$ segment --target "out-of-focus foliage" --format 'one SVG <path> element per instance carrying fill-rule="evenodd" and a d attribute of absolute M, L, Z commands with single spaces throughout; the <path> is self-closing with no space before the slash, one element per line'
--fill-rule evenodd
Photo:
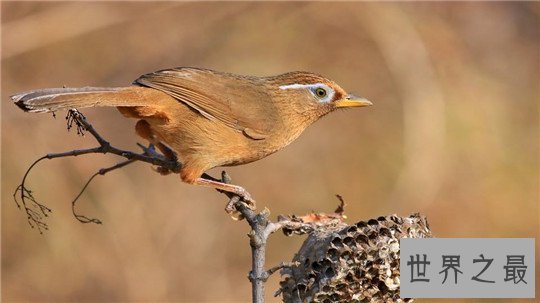
<path fill-rule="evenodd" d="M 246 274 L 251 265 L 246 223 L 232 222 L 223 210 L 225 198 L 212 190 L 183 184 L 176 175 L 163 177 L 140 163 L 97 179 L 80 199 L 79 212 L 104 220 L 104 226 L 79 224 L 72 216 L 70 202 L 91 173 L 116 161 L 115 157 L 98 155 L 42 162 L 31 174 L 29 183 L 36 197 L 53 209 L 49 232 L 42 236 L 28 227 L 24 213 L 17 209 L 11 195 L 29 164 L 44 153 L 94 146 L 93 139 L 66 132 L 63 115 L 25 114 L 11 103 L 8 95 L 35 88 L 69 86 L 124 86 L 143 73 L 175 66 L 196 66 L 242 74 L 271 75 L 294 70 L 314 71 L 335 80 L 346 89 L 373 100 L 373 107 L 336 112 L 309 128 L 295 143 L 278 153 L 253 164 L 227 169 L 237 183 L 246 187 L 256 199 L 260 208 L 267 207 L 275 214 L 333 210 L 338 203 L 333 194 L 340 193 L 348 203 L 346 211 L 351 222 L 392 213 L 403 215 L 419 211 L 427 216 L 435 237 L 534 237 L 538 236 L 539 174 L 539 140 L 540 6 L 536 3 L 365 3 L 298 2 L 294 3 L 188 3 L 176 2 L 88 3 L 2 2 L 2 301 L 7 302 L 121 302 L 132 301 L 161 302 L 245 302 L 251 298 Z M 93 125 L 118 146 L 135 150 L 134 120 L 124 119 L 115 109 L 84 110 Z M 274 235 L 269 242 L 268 266 L 291 259 L 303 239 Z M 278 277 L 272 277 L 268 284 L 268 299 L 278 287 Z"/>

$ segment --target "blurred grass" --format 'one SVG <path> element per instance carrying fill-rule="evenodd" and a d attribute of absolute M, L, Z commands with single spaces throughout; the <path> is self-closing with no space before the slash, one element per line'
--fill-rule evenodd
<path fill-rule="evenodd" d="M 7 302 L 248 302 L 250 286 L 246 277 L 250 260 L 245 224 L 232 222 L 223 211 L 225 198 L 210 190 L 182 184 L 177 176 L 162 177 L 140 163 L 96 180 L 78 203 L 80 212 L 103 219 L 104 226 L 81 225 L 72 217 L 69 203 L 90 174 L 116 160 L 109 156 L 93 156 L 44 162 L 31 173 L 30 184 L 39 198 L 53 209 L 49 232 L 42 236 L 28 228 L 25 217 L 14 205 L 11 195 L 29 164 L 42 154 L 94 145 L 93 139 L 65 132 L 63 116 L 24 114 L 11 104 L 9 94 L 36 88 L 66 86 L 122 86 L 146 72 L 177 66 L 196 66 L 243 74 L 270 75 L 295 70 L 308 70 L 328 76 L 350 91 L 367 97 L 376 103 L 372 108 L 336 112 L 309 128 L 295 143 L 278 153 L 253 164 L 227 169 L 237 183 L 245 186 L 256 198 L 260 208 L 269 207 L 274 215 L 334 210 L 337 192 L 347 200 L 350 222 L 391 213 L 407 214 L 420 211 L 427 216 L 436 237 L 538 237 L 539 225 L 539 142 L 540 6 L 536 3 L 465 2 L 453 3 L 327 3 L 323 2 L 267 3 L 234 2 L 224 3 L 144 2 L 109 3 L 25 2 L 2 2 L 2 301 Z M 135 149 L 134 121 L 122 118 L 114 109 L 93 109 L 84 111 L 96 128 L 119 146 Z M 268 266 L 291 259 L 303 239 L 275 235 L 269 242 Z M 267 286 L 268 300 L 278 285 L 278 277 L 272 277 Z M 452 302 L 481 302 L 473 299 Z M 443 300 L 418 300 L 422 302 L 438 302 Z"/>

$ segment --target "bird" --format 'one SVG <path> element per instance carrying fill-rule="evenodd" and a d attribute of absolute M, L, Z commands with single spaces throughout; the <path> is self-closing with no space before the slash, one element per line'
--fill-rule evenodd
<path fill-rule="evenodd" d="M 22 110 L 35 113 L 54 112 L 64 109 L 96 107 L 116 107 L 125 117 L 138 119 L 134 128 L 138 135 L 160 149 L 169 158 L 178 155 L 182 165 L 180 175 L 182 182 L 209 187 L 240 196 L 245 202 L 255 201 L 243 187 L 202 177 L 206 171 L 215 167 L 240 165 L 256 161 L 282 149 L 294 140 L 310 125 L 322 117 L 338 109 L 373 105 L 368 99 L 349 94 L 333 81 L 315 73 L 299 71 L 264 77 L 240 75 L 193 67 L 176 67 L 142 75 L 127 87 L 87 87 L 71 88 L 67 87 L 32 90 L 11 96 L 12 101 Z"/>

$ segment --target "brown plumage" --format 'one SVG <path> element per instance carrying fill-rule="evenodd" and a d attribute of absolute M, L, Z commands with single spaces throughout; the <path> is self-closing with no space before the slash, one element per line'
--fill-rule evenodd
<path fill-rule="evenodd" d="M 136 125 L 136 133 L 159 147 L 164 143 L 177 152 L 182 163 L 181 178 L 188 183 L 214 187 L 236 193 L 251 201 L 249 194 L 241 187 L 208 180 L 200 178 L 204 172 L 213 167 L 245 164 L 262 158 L 281 149 L 299 136 L 307 126 L 339 107 L 365 106 L 372 104 L 365 99 L 349 95 L 334 82 L 316 74 L 305 72 L 293 72 L 271 77 L 242 76 L 198 68 L 174 68 L 143 75 L 129 87 L 111 88 L 92 87 L 44 89 L 13 95 L 12 99 L 21 109 L 31 112 L 48 112 L 62 109 L 101 106 L 116 106 L 124 116 L 140 119 Z"/>

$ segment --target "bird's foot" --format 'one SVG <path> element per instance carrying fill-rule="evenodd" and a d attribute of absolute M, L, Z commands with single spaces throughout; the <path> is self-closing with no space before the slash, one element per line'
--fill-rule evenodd
<path fill-rule="evenodd" d="M 154 144 L 150 143 L 148 147 L 145 146 L 139 143 L 136 144 L 143 150 L 143 154 L 148 156 L 151 157 L 173 161 L 177 161 L 177 159 L 175 155 L 171 150 L 173 157 L 171 158 L 167 155 L 163 155 L 158 153 L 155 148 Z M 160 166 L 156 167 L 152 167 L 152 171 L 153 170 L 163 176 L 171 174 L 172 172 L 170 169 Z"/>
<path fill-rule="evenodd" d="M 238 202 L 242 202 L 249 208 L 253 210 L 255 209 L 255 201 L 247 191 L 243 187 L 236 185 L 230 184 L 231 180 L 229 176 L 223 171 L 221 181 L 220 179 L 216 179 L 206 174 L 203 174 L 202 177 L 197 178 L 194 182 L 194 184 L 209 187 L 216 189 L 219 193 L 224 193 L 230 200 L 225 209 L 234 219 L 240 219 L 242 218 L 235 206 Z"/>
<path fill-rule="evenodd" d="M 242 203 L 247 207 L 252 210 L 255 210 L 256 206 L 255 202 L 249 195 L 246 191 L 247 195 L 247 201 L 245 196 L 242 196 L 238 194 L 232 194 L 228 195 L 230 198 L 229 202 L 227 203 L 225 207 L 225 211 L 230 215 L 233 220 L 240 220 L 244 219 L 244 217 L 240 211 L 239 211 L 236 206 L 238 202 Z"/>
<path fill-rule="evenodd" d="M 242 201 L 246 206 L 252 210 L 255 210 L 256 206 L 256 202 L 247 191 L 243 187 L 232 185 L 234 190 L 228 191 L 220 191 L 227 194 L 230 199 L 225 207 L 225 211 L 235 220 L 242 220 L 243 218 L 242 214 L 236 209 L 236 203 Z M 221 183 L 226 185 L 231 186 L 232 178 L 225 172 L 227 171 L 222 171 L 221 178 Z"/>
<path fill-rule="evenodd" d="M 178 161 L 178 159 L 177 155 L 171 148 L 164 144 L 160 142 L 157 142 L 156 145 L 159 150 L 160 150 L 167 160 L 172 161 Z"/>
<path fill-rule="evenodd" d="M 238 186 L 234 189 L 236 189 L 234 193 L 235 194 L 240 197 L 243 202 L 251 209 L 254 210 L 256 207 L 256 202 L 251 196 L 249 192 L 243 188 L 239 186 Z"/>
<path fill-rule="evenodd" d="M 144 145 L 140 143 L 137 143 L 137 146 L 141 148 L 143 152 L 143 154 L 148 156 L 153 157 L 161 158 L 164 157 L 160 154 L 156 152 L 155 145 L 151 143 L 147 147 Z"/>

